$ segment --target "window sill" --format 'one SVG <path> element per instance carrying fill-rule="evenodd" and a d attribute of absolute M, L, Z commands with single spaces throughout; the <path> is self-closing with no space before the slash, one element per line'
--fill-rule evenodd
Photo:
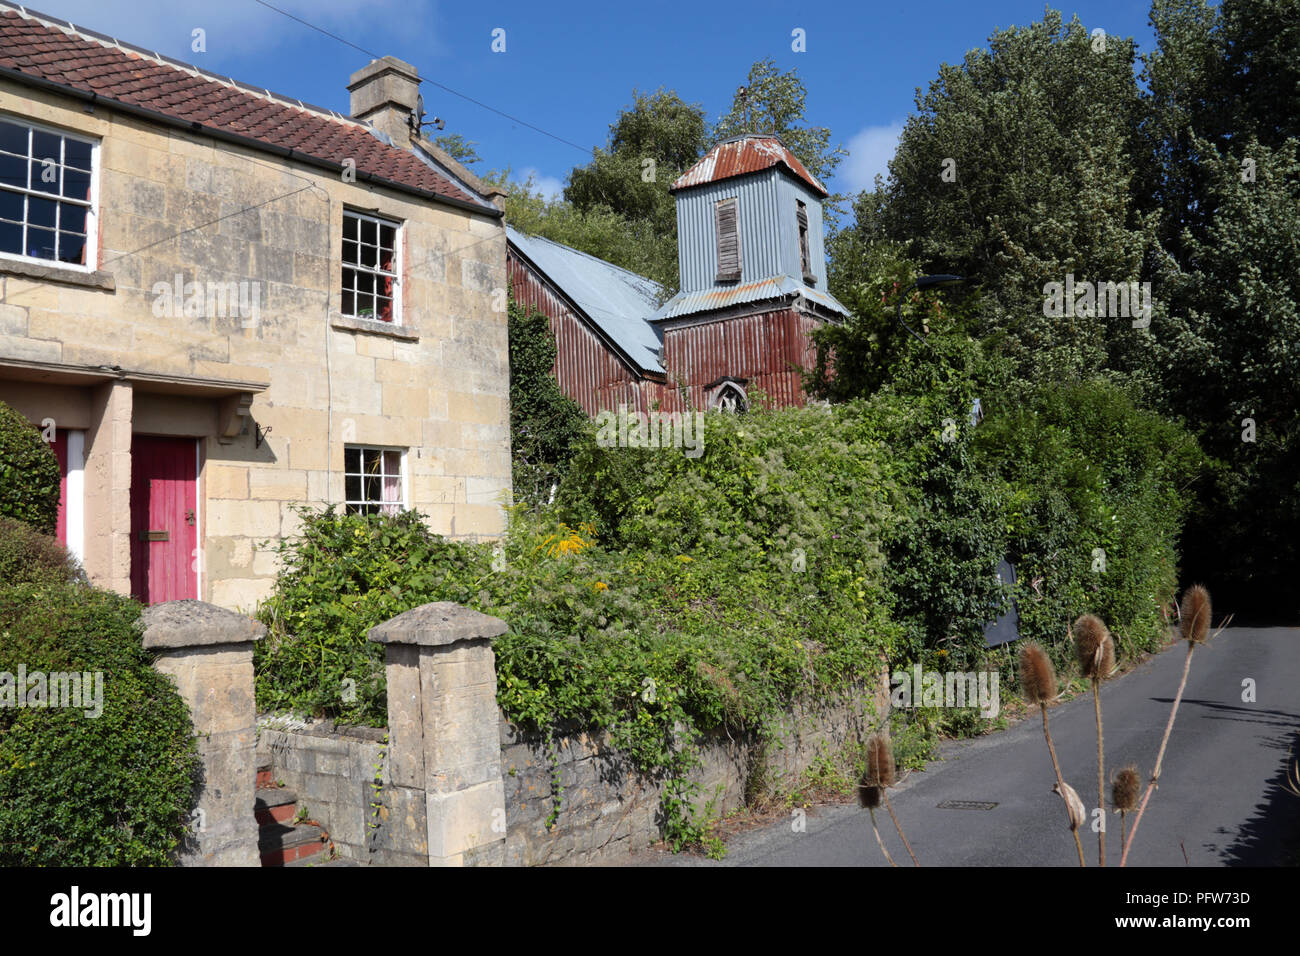
<path fill-rule="evenodd" d="M 68 268 L 53 264 L 48 266 L 21 261 L 0 258 L 0 274 L 11 275 L 109 291 L 115 291 L 115 278 L 113 274 L 103 271 L 85 271 Z"/>
<path fill-rule="evenodd" d="M 331 328 L 380 335 L 405 341 L 415 342 L 419 341 L 418 331 L 414 328 L 396 325 L 378 320 L 347 316 L 337 313 L 332 313 L 330 319 Z"/>

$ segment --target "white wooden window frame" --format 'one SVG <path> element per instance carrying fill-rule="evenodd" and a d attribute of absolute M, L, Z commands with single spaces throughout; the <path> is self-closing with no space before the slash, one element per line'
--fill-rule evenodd
<path fill-rule="evenodd" d="M 391 475 L 382 467 L 387 453 L 397 453 L 399 457 L 399 501 L 396 502 L 401 510 L 410 510 L 408 455 L 409 449 L 393 446 L 350 444 L 344 445 L 344 491 L 343 500 L 345 513 L 356 513 L 354 509 L 372 506 L 382 507 L 393 503 L 380 500 L 370 500 L 365 497 L 365 477 L 377 477 L 382 479 Z M 373 474 L 365 472 L 365 452 L 380 452 L 381 471 Z M 353 498 L 348 495 L 348 478 L 361 477 L 360 498 Z M 359 471 L 348 470 L 347 457 L 349 451 L 361 451 Z"/>
<path fill-rule="evenodd" d="M 340 314 L 357 319 L 379 322 L 385 325 L 402 326 L 402 274 L 404 230 L 402 222 L 363 211 L 345 207 L 343 211 L 343 229 L 340 236 Z M 393 271 L 389 272 L 379 268 L 377 255 L 375 268 L 345 262 L 343 256 L 344 243 L 348 242 L 346 225 L 349 217 L 358 219 L 358 251 L 360 247 L 360 222 L 367 221 L 375 223 L 377 229 L 383 225 L 394 228 Z M 346 283 L 348 270 L 375 276 L 376 288 L 383 278 L 393 278 L 392 309 L 392 321 L 382 319 L 375 315 L 368 316 L 359 314 L 355 278 L 352 286 L 353 296 L 352 312 L 345 309 L 344 295 L 348 290 Z"/>
<path fill-rule="evenodd" d="M 0 251 L 0 259 L 86 273 L 96 272 L 98 260 L 98 232 L 101 155 L 101 142 L 96 138 L 40 123 L 20 115 L 0 113 L 0 121 L 29 128 L 27 159 L 36 158 L 31 155 L 32 130 L 60 137 L 59 167 L 63 169 L 66 156 L 65 140 L 72 140 L 91 147 L 89 200 L 81 200 L 30 188 L 30 171 L 28 187 L 19 188 L 6 185 L 0 186 L 0 191 L 86 207 L 86 238 L 83 264 Z M 28 206 L 25 200 L 23 220 L 23 248 L 27 248 Z M 56 237 L 61 233 L 56 221 Z"/>

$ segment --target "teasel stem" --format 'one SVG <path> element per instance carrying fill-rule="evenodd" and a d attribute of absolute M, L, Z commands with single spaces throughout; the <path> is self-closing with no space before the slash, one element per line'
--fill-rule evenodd
<path fill-rule="evenodd" d="M 1120 810 L 1121 822 L 1121 845 L 1122 857 L 1123 855 L 1127 844 L 1126 821 L 1127 811 Z"/>
<path fill-rule="evenodd" d="M 891 866 L 898 867 L 887 849 L 879 832 L 874 814 L 874 808 L 868 808 L 871 817 L 873 830 L 878 843 L 885 857 Z"/>
<path fill-rule="evenodd" d="M 1104 752 L 1102 712 L 1100 702 L 1100 689 L 1101 677 L 1094 675 L 1092 679 L 1094 698 L 1097 733 L 1098 781 L 1098 805 L 1102 811 L 1102 819 L 1103 823 L 1098 832 L 1099 854 L 1099 867 L 1106 867 L 1106 833 L 1104 824 L 1106 803 L 1105 798 Z"/>
<path fill-rule="evenodd" d="M 882 790 L 882 799 L 894 823 L 902 841 L 907 851 L 913 862 L 914 866 L 919 867 L 919 863 L 903 831 L 886 792 Z"/>
<path fill-rule="evenodd" d="M 1187 683 L 1191 661 L 1196 643 L 1189 640 L 1187 644 L 1188 649 L 1180 682 L 1164 732 L 1153 771 L 1136 814 L 1133 827 L 1129 834 L 1122 854 L 1120 867 L 1126 866 L 1128 856 L 1134 839 L 1150 797 L 1157 785 L 1165 752 L 1173 727 L 1177 711 Z"/>
<path fill-rule="evenodd" d="M 1065 785 L 1050 732 L 1048 720 L 1048 710 L 1046 701 L 1040 701 L 1039 705 L 1042 713 L 1044 734 L 1051 758 L 1058 785 L 1063 795 L 1065 792 Z M 1071 832 L 1075 842 L 1080 866 L 1086 867 L 1083 849 L 1077 827 L 1071 818 Z"/>

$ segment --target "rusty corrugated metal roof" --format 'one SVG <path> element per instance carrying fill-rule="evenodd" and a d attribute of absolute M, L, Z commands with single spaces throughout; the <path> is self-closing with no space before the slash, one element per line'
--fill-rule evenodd
<path fill-rule="evenodd" d="M 655 311 L 661 290 L 657 283 L 608 262 L 559 243 L 536 236 L 528 236 L 507 225 L 508 242 L 546 276 L 642 370 L 662 374 L 664 369 L 659 360 L 660 338 L 646 319 Z"/>
<path fill-rule="evenodd" d="M 745 303 L 791 297 L 800 295 L 838 314 L 849 316 L 848 310 L 828 293 L 806 285 L 790 276 L 782 274 L 741 284 L 692 292 L 681 292 L 655 313 L 650 321 L 655 322 L 724 308 Z"/>
<path fill-rule="evenodd" d="M 812 187 L 824 198 L 829 192 L 806 168 L 800 161 L 776 136 L 769 134 L 746 134 L 723 141 L 712 148 L 705 157 L 684 173 L 671 185 L 670 191 L 701 185 L 767 169 L 779 164 L 786 166 L 789 171 Z"/>

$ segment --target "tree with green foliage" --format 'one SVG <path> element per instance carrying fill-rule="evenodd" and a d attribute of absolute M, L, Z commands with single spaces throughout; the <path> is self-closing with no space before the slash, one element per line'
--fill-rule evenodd
<path fill-rule="evenodd" d="M 846 152 L 841 145 L 831 146 L 832 133 L 829 128 L 810 125 L 806 118 L 807 89 L 795 68 L 782 72 L 770 57 L 754 62 L 743 85 L 743 95 L 737 90 L 730 110 L 719 118 L 713 129 L 714 143 L 747 132 L 776 134 L 812 174 L 825 184 L 831 179 Z M 832 206 L 844 198 L 837 195 L 828 200 Z"/>
<path fill-rule="evenodd" d="M 467 139 L 459 133 L 440 136 L 434 139 L 433 143 L 463 165 L 469 167 L 481 161 L 476 149 L 478 143 Z"/>
<path fill-rule="evenodd" d="M 1156 0 L 1150 13 L 1158 44 L 1144 60 L 1141 173 L 1136 188 L 1138 204 L 1158 225 L 1147 267 L 1167 303 L 1168 317 L 1160 336 L 1168 355 L 1162 401 L 1166 408 L 1188 417 L 1215 463 L 1212 480 L 1203 487 L 1184 542 L 1188 576 L 1211 584 L 1218 606 L 1236 610 L 1239 619 L 1294 618 L 1291 584 L 1300 567 L 1300 351 L 1300 287 L 1295 236 L 1300 232 L 1300 104 L 1300 3 L 1290 0 L 1245 3 L 1233 0 L 1212 7 L 1202 0 Z"/>
<path fill-rule="evenodd" d="M 511 170 L 489 172 L 484 179 L 504 192 L 506 220 L 511 226 L 528 235 L 535 235 L 569 246 L 650 279 L 660 285 L 664 301 L 677 291 L 678 275 L 675 233 L 667 236 L 658 233 L 650 219 L 633 220 L 604 206 L 598 206 L 583 212 L 565 199 L 547 197 L 538 188 L 534 176 L 523 183 L 511 179 Z"/>
<path fill-rule="evenodd" d="M 703 107 L 683 102 L 675 91 L 660 90 L 650 96 L 634 90 L 632 106 L 624 108 L 611 126 L 607 147 L 595 149 L 592 162 L 572 170 L 563 196 L 582 213 L 605 207 L 633 221 L 649 221 L 659 233 L 676 237 L 676 202 L 669 189 L 673 181 L 700 158 L 710 145 Z"/>
<path fill-rule="evenodd" d="M 811 333 L 817 347 L 816 362 L 805 378 L 805 387 L 816 397 L 839 402 L 870 396 L 897 379 L 910 364 L 930 362 L 937 368 L 944 355 L 956 356 L 964 366 L 977 351 L 970 334 L 975 325 L 978 299 L 967 290 L 922 290 L 912 286 L 920 274 L 916 263 L 907 257 L 902 244 L 883 239 L 865 243 L 855 236 L 860 250 L 854 257 L 853 275 L 841 274 L 835 293 L 851 314 L 841 322 L 824 324 Z"/>
<path fill-rule="evenodd" d="M 1064 24 L 1059 13 L 1049 10 L 1042 22 L 995 32 L 988 48 L 971 51 L 959 66 L 944 64 L 905 125 L 883 194 L 861 196 L 855 203 L 861 242 L 887 238 L 902 242 L 926 272 L 955 273 L 973 279 L 985 295 L 980 335 L 996 337 L 1027 378 L 1043 375 L 1078 379 L 1104 368 L 1122 369 L 1132 384 L 1152 385 L 1157 359 L 1150 332 L 1132 328 L 1130 317 L 1055 317 L 1044 314 L 1045 285 L 1066 280 L 1123 283 L 1139 280 L 1152 229 L 1137 213 L 1130 188 L 1138 97 L 1132 40 L 1106 37 L 1103 48 L 1076 19 Z M 856 254 L 861 248 L 840 242 L 834 252 Z"/>

